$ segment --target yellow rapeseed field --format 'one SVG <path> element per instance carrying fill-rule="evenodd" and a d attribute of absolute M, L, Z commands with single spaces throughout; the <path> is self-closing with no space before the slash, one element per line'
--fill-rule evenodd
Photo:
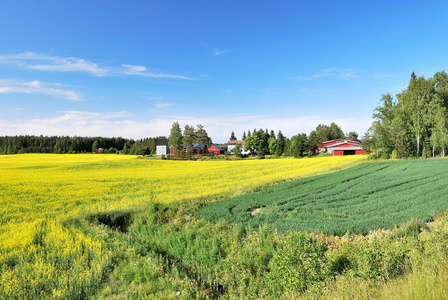
<path fill-rule="evenodd" d="M 81 154 L 71 155 L 43 154 L 0 156 L 0 298 L 13 295 L 22 298 L 33 295 L 49 298 L 83 297 L 91 286 L 100 282 L 103 270 L 109 263 L 110 253 L 100 241 L 95 240 L 73 227 L 63 226 L 61 222 L 70 217 L 77 217 L 87 213 L 141 206 L 153 201 L 163 202 L 180 201 L 202 197 L 231 196 L 272 183 L 323 173 L 348 165 L 360 160 L 362 156 L 329 157 L 297 159 L 290 158 L 278 159 L 228 161 L 220 160 L 198 161 L 167 161 L 156 159 L 138 159 L 134 156 Z"/>

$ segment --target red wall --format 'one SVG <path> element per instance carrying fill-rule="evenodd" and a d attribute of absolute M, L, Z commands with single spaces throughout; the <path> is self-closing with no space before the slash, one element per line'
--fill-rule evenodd
<path fill-rule="evenodd" d="M 214 146 L 210 146 L 208 149 L 208 152 L 211 153 L 220 154 L 220 150 Z"/>
<path fill-rule="evenodd" d="M 343 144 L 333 147 L 333 149 L 341 148 L 342 147 L 346 148 L 347 147 L 359 147 L 359 145 L 357 145 L 349 143 L 343 143 Z"/>
<path fill-rule="evenodd" d="M 336 150 L 336 148 L 333 152 L 333 155 L 336 156 L 342 156 L 344 155 L 344 151 L 342 150 Z M 355 155 L 361 155 L 366 153 L 366 150 L 355 150 Z"/>
<path fill-rule="evenodd" d="M 344 155 L 344 151 L 342 150 L 334 150 L 333 153 L 334 156 L 343 156 Z"/>

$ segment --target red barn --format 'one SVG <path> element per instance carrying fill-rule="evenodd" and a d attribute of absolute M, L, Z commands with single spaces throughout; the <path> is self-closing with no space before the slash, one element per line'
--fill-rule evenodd
<path fill-rule="evenodd" d="M 223 149 L 220 147 L 216 145 L 210 145 L 212 146 L 208 147 L 208 151 L 209 153 L 218 154 L 224 154 L 224 149 Z"/>
<path fill-rule="evenodd" d="M 319 149 L 319 152 L 325 152 L 334 153 L 332 154 L 336 156 L 351 155 L 358 155 L 365 154 L 366 152 L 360 145 L 360 143 L 356 141 L 352 141 L 343 139 L 338 139 L 334 140 L 328 141 L 322 143 Z"/>

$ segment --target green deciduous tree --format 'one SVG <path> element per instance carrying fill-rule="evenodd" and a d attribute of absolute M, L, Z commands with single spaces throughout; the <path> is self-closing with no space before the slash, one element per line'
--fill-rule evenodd
<path fill-rule="evenodd" d="M 98 141 L 95 140 L 92 145 L 92 150 L 93 152 L 98 150 L 99 146 Z"/>
<path fill-rule="evenodd" d="M 307 148 L 307 137 L 305 133 L 304 133 L 293 136 L 291 139 L 291 155 L 297 158 L 299 157 L 303 157 L 304 152 L 306 152 Z"/>
<path fill-rule="evenodd" d="M 183 140 L 182 131 L 178 122 L 174 122 L 170 131 L 169 141 L 169 145 L 171 149 L 173 149 L 175 154 L 177 154 L 181 152 L 183 148 Z"/>

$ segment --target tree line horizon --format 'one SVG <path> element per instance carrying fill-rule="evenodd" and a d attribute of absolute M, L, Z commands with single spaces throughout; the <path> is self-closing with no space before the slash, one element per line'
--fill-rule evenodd
<path fill-rule="evenodd" d="M 299 133 L 289 138 L 285 137 L 280 130 L 275 134 L 274 130 L 262 129 L 256 129 L 244 131 L 241 140 L 245 141 L 244 149 L 260 156 L 268 155 L 301 157 L 305 155 L 317 155 L 319 145 L 324 141 L 336 139 L 347 139 L 361 142 L 361 146 L 368 151 L 375 149 L 379 157 L 387 158 L 392 157 L 402 158 L 413 157 L 426 157 L 438 155 L 445 157 L 445 150 L 448 144 L 448 74 L 444 71 L 434 73 L 433 77 L 426 79 L 422 76 L 417 77 L 413 71 L 407 88 L 400 93 L 396 95 L 396 99 L 388 93 L 381 96 L 380 105 L 373 110 L 373 123 L 360 139 L 355 130 L 345 134 L 335 122 L 328 125 L 320 124 L 308 135 L 304 133 Z M 179 122 L 175 121 L 172 126 L 169 137 L 161 136 L 134 140 L 120 137 L 104 137 L 36 136 L 30 135 L 0 136 L 0 154 L 41 153 L 87 153 L 91 152 L 112 153 L 119 153 L 137 155 L 149 155 L 156 153 L 156 139 L 168 139 L 170 147 L 179 153 L 183 147 L 191 147 L 196 143 L 209 147 L 212 143 L 212 139 L 208 134 L 203 125 L 199 124 L 195 127 L 187 124 L 182 131 Z M 238 154 L 242 149 L 242 145 L 237 144 L 233 154 Z M 229 140 L 233 141 L 238 140 L 232 130 Z M 218 144 L 226 149 L 226 144 Z"/>
<path fill-rule="evenodd" d="M 109 154 L 151 155 L 156 152 L 156 139 L 167 139 L 170 146 L 179 153 L 183 147 L 191 147 L 195 144 L 200 144 L 207 147 L 213 144 L 212 139 L 201 124 L 196 127 L 188 125 L 182 130 L 177 120 L 172 126 L 169 137 L 161 136 L 137 140 L 118 137 L 107 138 L 109 137 L 49 136 L 20 135 L 14 136 L 0 136 L 0 154 L 48 153 L 65 154 L 87 153 L 94 152 Z M 244 132 L 242 138 L 250 151 L 260 156 L 270 154 L 300 157 L 308 150 L 315 154 L 321 142 L 327 140 L 343 138 L 358 140 L 358 136 L 355 131 L 345 135 L 340 127 L 333 122 L 329 125 L 320 124 L 311 132 L 309 137 L 304 133 L 295 135 L 290 139 L 284 136 L 280 130 L 275 134 L 273 130 L 263 129 Z M 232 130 L 229 141 L 237 140 Z M 226 144 L 217 143 L 220 145 L 226 148 Z M 237 151 L 242 149 L 237 145 Z"/>

